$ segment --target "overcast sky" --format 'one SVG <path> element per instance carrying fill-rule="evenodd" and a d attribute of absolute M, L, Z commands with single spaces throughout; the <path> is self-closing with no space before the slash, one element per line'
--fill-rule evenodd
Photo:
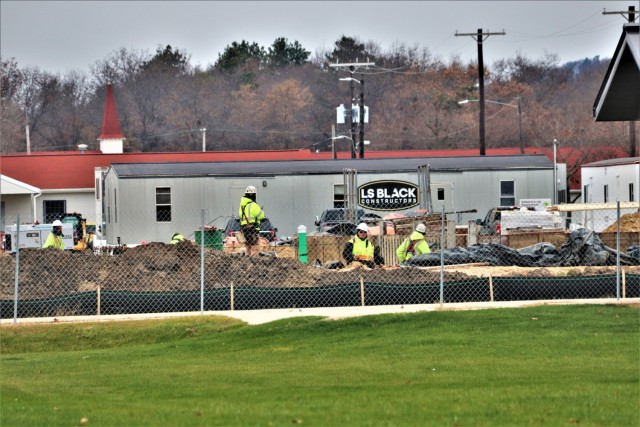
<path fill-rule="evenodd" d="M 64 73 L 73 70 L 88 71 L 90 66 L 121 47 L 154 52 L 160 46 L 170 45 L 191 54 L 191 64 L 205 67 L 213 63 L 229 44 L 246 40 L 268 48 L 278 36 L 298 42 L 313 55 L 320 49 L 331 49 L 342 35 L 379 43 L 384 51 L 397 42 L 428 48 L 436 56 L 447 62 L 454 54 L 466 61 L 477 61 L 477 43 L 471 36 L 455 36 L 455 33 L 472 33 L 481 28 L 486 32 L 506 31 L 506 35 L 489 36 L 483 47 L 485 66 L 499 59 L 513 58 L 519 53 L 534 60 L 548 53 L 558 54 L 561 63 L 595 57 L 611 58 L 626 20 L 621 14 L 603 15 L 601 11 L 626 11 L 630 5 L 640 10 L 639 1 L 327 1 L 29 1 L 1 0 L 0 5 L 0 52 L 3 58 L 15 58 L 20 66 L 37 66 L 46 71 Z"/>

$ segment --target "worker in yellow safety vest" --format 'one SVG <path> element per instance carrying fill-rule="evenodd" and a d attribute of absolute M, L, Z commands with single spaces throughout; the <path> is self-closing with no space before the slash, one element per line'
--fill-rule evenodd
<path fill-rule="evenodd" d="M 373 243 L 368 240 L 368 226 L 364 223 L 362 223 L 357 226 L 356 235 L 353 237 L 346 243 L 342 253 L 343 257 L 348 264 L 350 264 L 354 261 L 358 261 L 367 266 L 373 269 L 375 265 L 379 266 L 384 265 L 384 259 L 380 254 L 379 248 L 375 247 Z"/>
<path fill-rule="evenodd" d="M 426 227 L 424 223 L 419 223 L 409 237 L 403 241 L 401 245 L 397 248 L 396 253 L 399 264 L 409 260 L 412 256 L 431 252 L 429 245 L 425 240 Z"/>
<path fill-rule="evenodd" d="M 265 217 L 263 209 L 256 201 L 256 187 L 251 185 L 246 187 L 245 192 L 241 200 L 239 208 L 239 215 L 241 231 L 245 241 L 245 255 L 250 256 L 257 251 L 257 246 L 259 242 L 260 224 Z"/>
<path fill-rule="evenodd" d="M 184 241 L 184 236 L 177 232 L 173 234 L 170 244 L 176 244 L 180 242 Z"/>
<path fill-rule="evenodd" d="M 47 248 L 51 247 L 57 249 L 64 250 L 65 248 L 62 231 L 62 222 L 59 220 L 54 220 L 52 224 L 53 228 L 52 231 L 47 238 L 42 248 Z"/>

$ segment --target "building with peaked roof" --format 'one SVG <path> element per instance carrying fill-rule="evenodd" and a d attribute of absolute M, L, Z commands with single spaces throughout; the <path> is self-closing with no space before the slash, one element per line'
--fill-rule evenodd
<path fill-rule="evenodd" d="M 623 31 L 593 106 L 593 116 L 596 121 L 640 121 L 640 24 L 630 23 L 623 26 Z"/>
<path fill-rule="evenodd" d="M 4 175 L 0 175 L 0 192 L 2 196 L 2 200 L 0 200 L 0 232 L 4 230 L 4 217 L 16 218 L 23 213 L 30 213 L 35 211 L 36 196 L 41 194 L 41 190 L 38 188 L 20 181 Z M 29 221 L 33 221 L 33 215 L 29 215 L 21 218 Z"/>
<path fill-rule="evenodd" d="M 115 101 L 113 93 L 112 85 L 108 84 L 106 88 L 106 96 L 105 107 L 103 115 L 102 129 L 101 133 L 98 137 L 98 141 L 100 142 L 100 149 L 102 153 L 107 153 L 111 154 L 118 153 L 123 153 L 123 143 L 125 138 L 121 131 L 117 113 Z"/>

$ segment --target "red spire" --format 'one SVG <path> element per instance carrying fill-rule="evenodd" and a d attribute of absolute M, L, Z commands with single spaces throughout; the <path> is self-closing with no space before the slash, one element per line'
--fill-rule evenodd
<path fill-rule="evenodd" d="M 108 84 L 106 88 L 107 89 L 106 96 L 106 100 L 103 118 L 102 131 L 98 138 L 99 140 L 110 139 L 125 139 L 121 131 L 118 118 L 111 84 Z"/>

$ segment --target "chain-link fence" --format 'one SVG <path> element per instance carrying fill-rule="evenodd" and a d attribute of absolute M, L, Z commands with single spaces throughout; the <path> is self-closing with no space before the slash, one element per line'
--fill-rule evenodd
<path fill-rule="evenodd" d="M 491 218 L 456 225 L 453 212 L 362 217 L 369 230 L 358 233 L 356 222 L 344 221 L 316 232 L 314 226 L 296 227 L 299 233 L 289 237 L 279 235 L 277 224 L 264 223 L 253 256 L 244 256 L 246 243 L 237 218 L 209 218 L 205 210 L 171 211 L 171 222 L 153 212 L 122 215 L 99 227 L 95 236 L 85 229 L 66 229 L 65 249 L 41 248 L 52 228 L 6 217 L 0 264 L 0 317 L 4 319 L 38 317 L 291 308 L 421 304 L 496 301 L 640 297 L 640 209 L 600 209 L 600 205 L 589 205 L 587 210 L 547 212 L 512 210 L 496 211 Z M 117 226 L 118 236 L 108 233 Z"/>

